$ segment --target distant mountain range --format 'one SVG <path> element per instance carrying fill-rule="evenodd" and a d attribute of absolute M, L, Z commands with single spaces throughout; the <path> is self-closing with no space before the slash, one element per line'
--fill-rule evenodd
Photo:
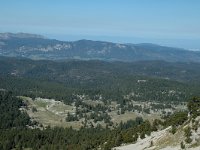
<path fill-rule="evenodd" d="M 161 60 L 173 62 L 200 62 L 200 52 L 195 51 L 191 51 L 183 49 L 177 48 L 168 47 L 145 43 L 141 44 L 123 44 L 107 42 L 86 40 L 81 40 L 72 42 L 66 41 L 61 41 L 53 39 L 49 39 L 39 35 L 23 33 L 16 33 L 18 34 L 10 33 L 0 33 L 0 56 L 22 57 L 34 59 L 47 59 L 51 60 L 74 59 L 80 59 L 87 60 L 94 59 L 112 61 L 127 61 L 132 62 L 130 61 L 153 60 Z"/>

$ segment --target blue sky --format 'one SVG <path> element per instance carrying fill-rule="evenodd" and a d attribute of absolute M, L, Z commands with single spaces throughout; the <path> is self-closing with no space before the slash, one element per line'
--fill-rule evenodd
<path fill-rule="evenodd" d="M 200 0 L 56 0 L 0 0 L 0 32 L 24 32 L 41 34 L 53 38 L 64 40 L 75 40 L 82 39 L 101 40 L 125 43 L 154 43 L 164 45 L 195 49 L 200 49 Z"/>

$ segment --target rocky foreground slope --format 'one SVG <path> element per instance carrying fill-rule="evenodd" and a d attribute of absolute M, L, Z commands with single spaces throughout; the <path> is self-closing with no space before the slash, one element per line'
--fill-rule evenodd
<path fill-rule="evenodd" d="M 199 106 L 200 102 L 198 99 L 194 99 L 193 102 L 188 104 L 189 113 L 188 114 L 188 120 L 185 121 L 182 125 L 177 127 L 173 126 L 170 126 L 162 130 L 156 131 L 157 132 L 152 132 L 150 136 L 146 136 L 142 139 L 138 138 L 137 142 L 136 142 L 132 144 L 125 145 L 125 144 L 118 147 L 113 148 L 113 149 L 118 150 L 179 150 L 183 149 L 192 150 L 200 150 L 200 118 L 199 113 L 200 111 Z"/>

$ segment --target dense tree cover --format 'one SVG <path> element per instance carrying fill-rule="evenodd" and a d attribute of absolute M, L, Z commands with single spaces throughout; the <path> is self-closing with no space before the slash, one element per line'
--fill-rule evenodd
<path fill-rule="evenodd" d="M 118 75 L 134 75 L 138 76 L 142 75 L 145 76 L 167 78 L 173 80 L 194 83 L 199 83 L 196 81 L 200 81 L 200 63 L 190 63 L 176 62 L 172 63 L 163 61 L 148 61 L 126 62 L 109 62 L 93 60 L 87 61 L 76 60 L 58 61 L 57 62 L 53 61 L 44 60 L 36 61 L 28 59 L 22 58 L 18 58 L 0 57 L 0 74 L 9 75 L 7 74 L 14 73 L 21 76 L 32 77 L 39 77 L 43 76 L 48 77 L 48 74 L 51 74 L 48 79 L 52 79 L 54 78 L 58 79 L 58 80 L 62 78 L 62 80 L 67 79 L 64 77 L 72 77 L 77 75 L 81 76 L 77 78 L 84 78 L 88 75 L 92 80 L 92 73 L 95 77 L 97 73 L 101 76 L 108 76 L 113 74 Z M 64 76 L 59 76 L 60 73 Z"/>
<path fill-rule="evenodd" d="M 193 118 L 197 118 L 195 117 L 200 116 L 200 98 L 198 97 L 193 97 L 188 103 L 188 108 L 190 115 L 192 115 Z"/>
<path fill-rule="evenodd" d="M 185 112 L 176 112 L 168 117 L 166 119 L 164 124 L 167 126 L 171 125 L 176 126 L 182 125 L 187 119 L 188 117 L 188 112 L 184 111 Z"/>
<path fill-rule="evenodd" d="M 196 70 L 200 65 L 194 63 L 194 68 L 183 63 L 168 63 L 156 61 L 128 63 L 116 62 L 90 61 L 68 61 L 64 62 L 44 61 L 35 61 L 27 59 L 5 58 L 0 56 L 0 88 L 7 89 L 18 95 L 25 95 L 33 97 L 33 98 L 38 96 L 46 98 L 53 98 L 64 101 L 66 103 L 70 103 L 75 99 L 77 94 L 84 94 L 89 96 L 89 98 L 93 100 L 97 98 L 96 95 L 102 95 L 102 101 L 114 100 L 123 105 L 128 100 L 123 96 L 128 95 L 129 99 L 148 101 L 160 101 L 164 102 L 177 101 L 185 101 L 190 97 L 197 95 L 200 95 L 199 90 L 199 86 L 192 84 L 190 80 L 196 79 L 200 76 L 200 72 Z M 175 81 L 177 76 L 184 82 L 179 82 Z M 182 69 L 185 69 L 184 73 Z M 186 74 L 188 78 L 185 77 Z"/>
<path fill-rule="evenodd" d="M 192 134 L 191 128 L 190 127 L 186 127 L 184 130 L 185 138 L 186 136 L 185 142 L 187 143 L 191 143 L 192 141 L 192 139 L 190 137 Z"/>
<path fill-rule="evenodd" d="M 13 148 L 19 148 L 19 149 L 23 147 L 26 148 L 32 148 L 33 150 L 44 149 L 48 149 L 46 150 L 53 149 L 78 149 L 76 150 L 83 149 L 91 149 L 96 148 L 102 144 L 107 140 L 106 138 L 107 136 L 110 132 L 110 130 L 104 129 L 91 128 L 87 129 L 82 129 L 78 131 L 74 130 L 71 128 L 47 128 L 49 129 L 42 130 L 42 131 L 38 129 L 23 129 L 19 130 L 15 129 L 7 130 L 0 130 L 1 135 L 0 136 L 0 147 L 5 150 Z"/>
<path fill-rule="evenodd" d="M 5 89 L 9 91 L 12 91 L 13 94 L 17 96 L 26 96 L 30 97 L 34 99 L 37 97 L 49 98 L 53 98 L 57 100 L 63 101 L 68 104 L 72 102 L 74 98 L 73 94 L 73 90 L 72 88 L 68 88 L 58 83 L 41 80 L 30 79 L 24 78 L 19 78 L 13 77 L 7 76 L 9 77 L 0 77 L 0 88 Z"/>
<path fill-rule="evenodd" d="M 14 127 L 17 128 L 25 127 L 25 126 L 30 124 L 29 116 L 24 112 L 20 112 L 19 108 L 24 105 L 20 99 L 15 97 L 13 97 L 11 92 L 8 92 L 0 91 L 0 129 L 5 129 Z"/>
<path fill-rule="evenodd" d="M 12 76 L 0 76 L 0 88 L 13 91 L 14 95 L 19 95 L 28 96 L 33 98 L 38 97 L 48 98 L 52 98 L 63 101 L 68 104 L 74 101 L 79 99 L 76 95 L 88 95 L 89 99 L 93 100 L 97 99 L 96 95 L 101 95 L 103 99 L 100 99 L 106 103 L 109 101 L 116 101 L 123 106 L 128 100 L 132 99 L 136 101 L 159 101 L 163 102 L 180 101 L 184 101 L 193 95 L 198 95 L 198 94 L 193 87 L 180 83 L 174 81 L 170 81 L 162 79 L 158 79 L 145 77 L 144 78 L 148 81 L 144 83 L 138 83 L 138 81 L 141 77 L 132 76 L 130 77 L 117 77 L 109 78 L 109 80 L 100 79 L 92 81 L 76 81 L 77 83 L 61 83 L 61 82 L 44 79 L 40 79 L 28 78 Z M 128 98 L 123 96 L 128 95 Z M 135 93 L 131 95 L 132 91 Z M 97 82 L 103 82 L 100 84 Z"/>

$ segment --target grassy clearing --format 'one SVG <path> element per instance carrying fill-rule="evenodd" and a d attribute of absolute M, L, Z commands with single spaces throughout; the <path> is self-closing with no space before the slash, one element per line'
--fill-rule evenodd
<path fill-rule="evenodd" d="M 46 107 L 48 104 L 49 103 L 45 102 L 39 100 L 35 100 L 34 103 L 36 106 L 46 108 Z"/>
<path fill-rule="evenodd" d="M 57 101 L 45 99 L 37 99 L 33 101 L 31 98 L 25 97 L 21 97 L 28 106 L 27 112 L 32 119 L 35 120 L 40 123 L 44 126 L 49 126 L 53 127 L 55 126 L 64 127 L 68 127 L 72 126 L 73 128 L 77 129 L 81 127 L 81 121 L 67 122 L 65 120 L 66 117 L 68 112 L 72 113 L 76 112 L 75 111 L 74 107 L 69 105 L 65 105 L 64 103 Z M 34 107 L 38 110 L 36 112 L 32 112 L 32 108 Z"/>
<path fill-rule="evenodd" d="M 148 114 L 142 113 L 144 114 L 135 112 L 129 112 L 127 111 L 123 114 L 117 115 L 117 111 L 113 111 L 108 114 L 111 116 L 113 122 L 116 123 L 125 122 L 131 119 L 133 120 L 137 118 L 135 117 L 141 117 L 145 120 L 150 120 L 148 121 L 153 122 L 153 120 L 157 119 L 161 119 L 159 114 Z"/>
<path fill-rule="evenodd" d="M 72 105 L 67 105 L 60 101 L 56 101 L 52 99 L 47 99 L 37 98 L 34 100 L 30 99 L 32 98 L 25 97 L 21 97 L 28 106 L 27 112 L 32 119 L 35 120 L 44 126 L 48 126 L 48 125 L 53 127 L 55 126 L 64 127 L 68 127 L 72 126 L 74 128 L 79 128 L 82 126 L 85 119 L 83 118 L 82 118 L 78 121 L 66 122 L 66 118 L 68 113 L 73 114 L 75 114 L 76 108 L 73 103 Z M 108 106 L 110 107 L 112 111 L 107 114 L 111 116 L 111 121 L 115 124 L 113 125 L 118 124 L 122 121 L 123 122 L 125 122 L 132 119 L 133 120 L 137 117 L 141 117 L 145 120 L 149 120 L 151 122 L 156 119 L 161 119 L 161 112 L 151 112 L 151 114 L 143 113 L 145 112 L 133 111 L 127 111 L 126 110 L 124 114 L 118 114 L 119 109 L 117 108 L 119 104 L 115 102 L 110 102 L 112 103 Z M 84 100 L 85 103 L 95 106 L 99 104 L 104 105 L 104 103 L 100 101 L 96 101 Z M 99 121 L 96 123 L 94 123 L 94 120 L 90 119 L 88 120 L 89 124 L 91 122 L 94 126 L 98 123 L 102 125 L 102 126 L 106 126 L 105 125 L 104 121 Z M 141 102 L 133 102 L 134 105 L 140 105 L 143 107 L 148 104 Z M 36 108 L 37 111 L 33 112 L 31 108 Z M 85 114 L 89 116 L 91 112 Z"/>

